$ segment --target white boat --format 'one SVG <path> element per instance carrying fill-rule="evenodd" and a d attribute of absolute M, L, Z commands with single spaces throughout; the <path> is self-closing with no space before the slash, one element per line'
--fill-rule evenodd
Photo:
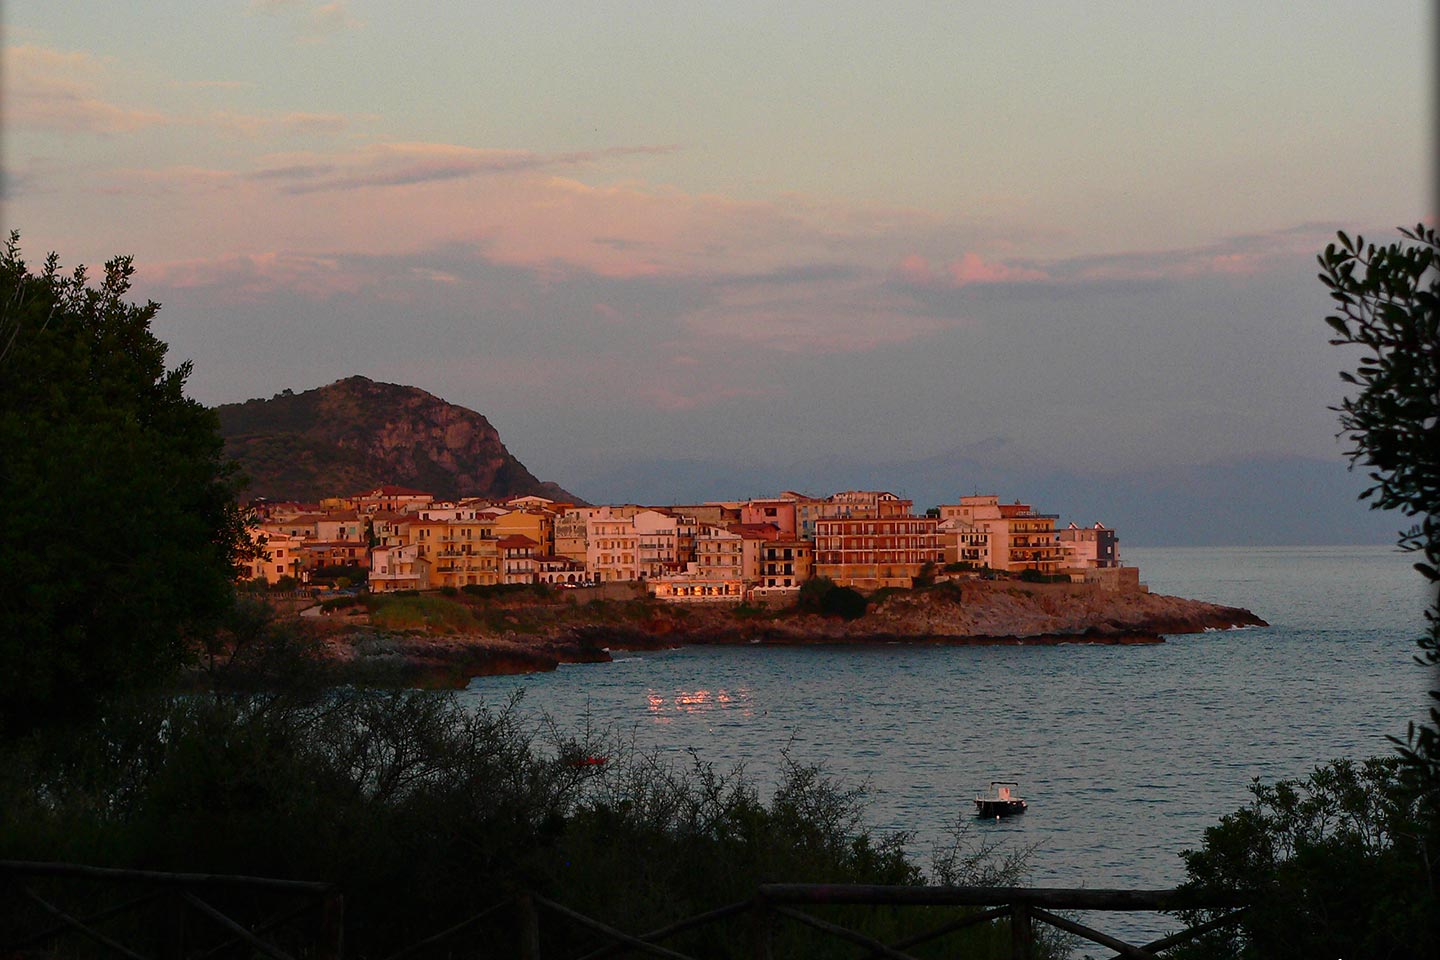
<path fill-rule="evenodd" d="M 984 817 L 1000 817 L 1022 813 L 1027 809 L 1028 803 L 1018 795 L 1018 783 L 1013 781 L 991 781 L 988 792 L 975 797 L 978 815 Z"/>

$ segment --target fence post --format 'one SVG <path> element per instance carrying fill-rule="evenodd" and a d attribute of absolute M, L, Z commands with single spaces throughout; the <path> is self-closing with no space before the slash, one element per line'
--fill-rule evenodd
<path fill-rule="evenodd" d="M 343 952 L 344 917 L 344 897 L 339 891 L 331 891 L 323 896 L 320 907 L 320 922 L 318 951 L 317 956 L 318 960 L 342 960 Z"/>
<path fill-rule="evenodd" d="M 164 901 L 168 906 L 168 911 L 172 919 L 171 923 L 162 925 L 166 938 L 162 955 L 177 960 L 184 960 L 187 951 L 186 942 L 186 931 L 187 925 L 186 904 L 179 892 L 175 891 L 165 896 Z"/>
<path fill-rule="evenodd" d="M 1033 929 L 1029 905 L 1025 903 L 1012 903 L 1010 920 L 1012 944 L 1012 960 L 1030 960 L 1033 956 Z"/>
<path fill-rule="evenodd" d="M 519 955 L 522 960 L 540 960 L 539 918 L 533 898 L 528 894 L 521 894 L 516 898 L 519 926 Z"/>
<path fill-rule="evenodd" d="M 751 931 L 755 960 L 772 960 L 772 940 L 774 916 L 767 900 L 758 894 L 753 901 Z"/>

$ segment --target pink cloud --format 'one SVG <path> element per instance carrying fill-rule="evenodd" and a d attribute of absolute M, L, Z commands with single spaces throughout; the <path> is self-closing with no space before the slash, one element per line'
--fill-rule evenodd
<path fill-rule="evenodd" d="M 374 281 L 364 270 L 348 267 L 336 258 L 283 252 L 266 252 L 207 259 L 196 259 L 153 263 L 142 266 L 140 278 L 144 283 L 179 289 L 210 289 L 221 295 L 221 299 L 238 302 L 282 289 L 312 296 L 323 297 L 339 293 L 354 293 Z"/>
<path fill-rule="evenodd" d="M 74 133 L 122 134 L 172 122 L 171 118 L 158 111 L 116 103 L 106 97 L 103 92 L 112 85 L 107 64 L 89 54 L 28 45 L 6 48 L 7 76 L 3 91 L 5 120 L 9 125 Z"/>
<path fill-rule="evenodd" d="M 246 114 L 222 111 L 207 117 L 207 122 L 221 129 L 249 137 L 283 135 L 287 136 L 306 135 L 332 135 L 342 133 L 349 127 L 351 120 L 347 115 L 328 113 L 296 112 L 271 115 Z"/>
<path fill-rule="evenodd" d="M 995 261 L 988 261 L 972 251 L 966 253 L 958 260 L 951 263 L 947 269 L 954 286 L 961 287 L 969 284 L 1032 282 L 1048 280 L 1047 274 L 1039 270 L 1027 267 L 1018 267 Z"/>
<path fill-rule="evenodd" d="M 918 254 L 910 254 L 901 261 L 895 272 L 902 280 L 919 285 L 929 285 L 935 283 L 935 276 L 928 259 Z"/>
<path fill-rule="evenodd" d="M 552 167 L 577 166 L 619 156 L 670 152 L 678 148 L 671 146 L 617 146 L 601 150 L 546 154 L 533 151 L 470 147 L 454 144 L 422 142 L 385 142 L 371 144 L 354 151 L 322 157 L 312 154 L 271 158 L 271 165 L 253 174 L 258 178 L 281 182 L 281 189 L 290 193 L 305 193 L 407 187 L 438 181 L 465 179 L 487 175 L 522 173 Z M 327 115 L 303 115 L 324 119 L 333 124 Z"/>

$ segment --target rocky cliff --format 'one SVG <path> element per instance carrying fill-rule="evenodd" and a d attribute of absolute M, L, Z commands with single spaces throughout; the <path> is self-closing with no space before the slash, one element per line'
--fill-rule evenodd
<path fill-rule="evenodd" d="M 541 481 L 507 450 L 494 427 L 480 414 L 413 387 L 376 382 L 357 375 L 304 393 L 284 392 L 268 400 L 259 399 L 217 407 L 227 453 L 239 462 L 250 480 L 247 495 L 310 501 L 388 484 L 419 488 L 445 499 L 467 496 L 495 498 L 531 494 L 575 502 L 576 498 L 555 484 Z"/>

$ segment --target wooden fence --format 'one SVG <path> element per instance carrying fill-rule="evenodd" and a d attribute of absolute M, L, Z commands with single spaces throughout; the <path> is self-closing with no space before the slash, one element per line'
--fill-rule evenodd
<path fill-rule="evenodd" d="M 784 923 L 794 923 L 860 948 L 856 960 L 918 960 L 907 951 L 983 925 L 1007 926 L 1011 960 L 1032 960 L 1037 954 L 1037 927 L 1043 924 L 1114 951 L 1114 958 L 1153 960 L 1168 950 L 1239 922 L 1245 909 L 1238 900 L 1181 901 L 1175 890 L 1135 890 L 987 887 L 949 887 L 771 884 L 761 886 L 753 897 L 633 935 L 537 894 L 520 894 L 390 956 L 387 960 L 408 960 L 435 955 L 471 934 L 476 925 L 501 915 L 516 925 L 516 955 L 522 960 L 594 960 L 636 954 L 673 960 L 702 960 L 704 953 L 685 953 L 664 944 L 675 937 L 709 925 L 739 920 L 748 933 L 748 949 L 738 952 L 762 960 L 784 960 L 775 950 L 776 933 Z M 1229 910 L 1214 920 L 1143 945 L 1133 945 L 1054 911 L 1169 911 L 1185 907 Z M 890 943 L 815 915 L 813 908 L 839 906 L 884 908 L 971 907 L 931 928 Z M 599 943 L 582 953 L 552 956 L 542 952 L 542 931 L 551 923 L 571 924 L 591 934 Z M 716 938 L 726 956 L 736 955 L 733 933 Z"/>
<path fill-rule="evenodd" d="M 128 870 L 56 863 L 0 861 L 0 957 L 124 957 L 133 960 L 178 960 L 238 956 L 293 960 L 297 955 L 320 960 L 342 960 L 343 898 L 332 884 L 250 877 Z"/>
<path fill-rule="evenodd" d="M 1240 921 L 1245 909 L 1238 900 L 1182 901 L 1175 890 L 767 884 L 749 898 L 638 933 L 627 932 L 536 893 L 519 892 L 391 954 L 386 960 L 419 960 L 457 955 L 514 956 L 522 960 L 592 960 L 637 955 L 675 960 L 700 960 L 713 954 L 784 960 L 776 945 L 789 925 L 855 948 L 855 960 L 917 960 L 911 949 L 936 946 L 964 930 L 989 929 L 991 944 L 999 937 L 1013 960 L 1034 960 L 1041 926 L 1047 926 L 1114 951 L 1114 958 L 1144 960 Z M 248 877 L 173 874 L 56 864 L 0 861 L 0 957 L 55 956 L 120 956 L 135 960 L 176 960 L 258 955 L 278 960 L 342 960 L 343 900 L 333 885 Z M 1134 945 L 1059 912 L 1173 911 L 1179 908 L 1228 910 L 1214 920 L 1149 943 Z M 853 925 L 838 924 L 835 908 L 851 908 L 851 924 L 869 908 L 898 911 L 942 908 L 938 925 L 914 923 L 904 937 L 888 943 Z M 676 937 L 713 926 L 713 951 L 684 952 L 673 944 Z M 85 909 L 83 914 L 35 888 L 58 884 Z M 49 923 L 21 930 L 14 918 L 39 915 Z M 64 947 L 67 938 L 87 944 L 84 951 Z M 106 889 L 106 896 L 84 895 L 92 885 Z M 571 937 L 541 936 L 563 928 Z M 257 899 L 270 901 L 268 910 L 257 910 Z M 579 950 L 552 948 L 561 940 Z M 16 903 L 35 909 L 14 910 Z"/>

